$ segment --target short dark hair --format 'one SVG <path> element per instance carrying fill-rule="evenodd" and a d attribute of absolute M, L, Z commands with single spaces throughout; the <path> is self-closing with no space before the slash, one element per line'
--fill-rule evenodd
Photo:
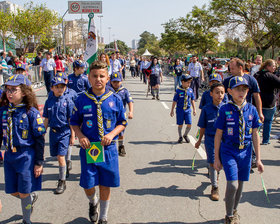
<path fill-rule="evenodd" d="M 237 58 L 233 58 L 233 60 L 232 58 L 230 62 L 235 62 L 237 67 L 240 67 L 241 66 L 244 71 L 245 69 L 245 65 L 243 61 L 241 59 Z"/>
<path fill-rule="evenodd" d="M 92 71 L 90 70 L 99 69 L 105 69 L 108 73 L 108 67 L 106 63 L 99 61 L 93 61 L 95 62 L 91 63 L 89 70 Z"/>
<path fill-rule="evenodd" d="M 212 86 L 211 84 L 210 91 L 213 92 L 215 88 L 219 87 L 223 87 L 225 90 L 225 86 L 221 83 L 220 82 L 218 83 L 214 83 Z"/>

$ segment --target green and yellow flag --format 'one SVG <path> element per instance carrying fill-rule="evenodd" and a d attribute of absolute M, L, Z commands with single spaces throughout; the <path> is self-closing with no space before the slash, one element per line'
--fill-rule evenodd
<path fill-rule="evenodd" d="M 104 148 L 101 144 L 101 142 L 91 142 L 91 147 L 88 149 L 86 149 L 86 153 L 87 161 L 88 164 L 93 163 L 97 163 L 104 162 L 105 160 L 104 152 Z"/>

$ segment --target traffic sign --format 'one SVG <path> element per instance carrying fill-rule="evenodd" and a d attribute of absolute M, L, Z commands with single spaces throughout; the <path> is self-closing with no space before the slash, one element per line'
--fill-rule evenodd
<path fill-rule="evenodd" d="M 68 4 L 69 14 L 81 14 L 98 13 L 102 13 L 102 1 L 68 1 Z"/>

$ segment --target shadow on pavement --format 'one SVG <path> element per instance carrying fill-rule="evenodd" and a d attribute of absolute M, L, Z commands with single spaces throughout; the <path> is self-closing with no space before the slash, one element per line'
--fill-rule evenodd
<path fill-rule="evenodd" d="M 168 222 L 134 222 L 130 224 L 189 224 L 191 223 L 176 221 L 170 221 Z M 218 220 L 211 220 L 203 222 L 190 222 L 193 224 L 223 224 L 224 222 L 224 220 L 222 219 Z M 122 223 L 120 224 L 124 224 L 126 223 Z"/>
<path fill-rule="evenodd" d="M 170 145 L 175 144 L 178 142 L 166 141 L 167 142 L 163 141 L 129 141 L 128 143 L 137 145 L 144 144 L 150 145 L 151 144 L 161 144 L 166 145 L 164 144 Z"/>
<path fill-rule="evenodd" d="M 82 224 L 91 223 L 89 220 L 83 217 L 78 217 L 80 218 L 77 218 L 69 222 L 64 223 L 66 224 Z"/>
<path fill-rule="evenodd" d="M 168 197 L 188 197 L 193 200 L 198 200 L 200 196 L 201 197 L 209 197 L 209 195 L 204 195 L 204 191 L 210 184 L 210 182 L 202 182 L 200 186 L 199 186 L 195 189 L 178 189 L 178 186 L 174 185 L 173 185 L 169 187 L 151 188 L 141 189 L 130 189 L 126 191 L 129 194 L 142 196 L 143 195 L 156 195 Z"/>
<path fill-rule="evenodd" d="M 13 223 L 17 222 L 22 219 L 22 215 L 15 215 L 9 218 L 10 219 L 2 220 L 0 223 L 3 224 Z M 50 224 L 52 223 L 38 222 L 31 222 L 34 224 Z"/>
<path fill-rule="evenodd" d="M 262 163 L 266 166 L 266 165 L 273 166 L 280 166 L 279 160 L 272 160 L 262 159 Z M 279 147 L 280 149 L 280 146 Z"/>
<path fill-rule="evenodd" d="M 258 207 L 271 208 L 280 209 L 280 188 L 276 189 L 267 189 L 268 193 L 268 197 L 270 201 L 269 203 L 267 200 L 265 194 L 263 190 L 259 191 L 255 191 L 245 192 L 242 193 L 241 203 L 246 202 Z"/>

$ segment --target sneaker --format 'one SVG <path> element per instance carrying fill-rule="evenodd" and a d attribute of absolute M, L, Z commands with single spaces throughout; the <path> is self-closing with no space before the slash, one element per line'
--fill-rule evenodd
<path fill-rule="evenodd" d="M 89 203 L 89 218 L 92 223 L 96 223 L 98 219 L 98 213 L 97 211 L 98 205 L 97 203 L 94 207 L 93 203 Z"/>
<path fill-rule="evenodd" d="M 32 192 L 31 195 L 32 199 L 31 206 L 31 214 L 32 214 L 35 202 L 36 202 L 38 198 L 38 194 L 36 192 Z"/>
<path fill-rule="evenodd" d="M 235 224 L 233 215 L 232 217 L 225 216 L 224 224 Z"/>
<path fill-rule="evenodd" d="M 122 146 L 119 146 L 119 156 L 125 157 L 126 153 L 124 145 L 120 145 Z"/>
<path fill-rule="evenodd" d="M 235 222 L 235 224 L 239 224 L 240 222 L 240 217 L 238 213 L 237 214 L 237 210 L 234 210 L 233 215 Z"/>
<path fill-rule="evenodd" d="M 159 100 L 160 100 L 159 96 L 156 96 L 156 99 Z"/>
<path fill-rule="evenodd" d="M 64 180 L 59 180 L 57 186 L 57 187 L 54 193 L 56 194 L 60 194 L 64 193 L 64 192 L 66 188 L 66 181 Z"/>
<path fill-rule="evenodd" d="M 211 194 L 210 198 L 212 199 L 210 200 L 217 201 L 219 200 L 219 192 L 218 187 L 216 187 L 212 186 Z"/>
<path fill-rule="evenodd" d="M 100 220 L 99 219 L 98 224 L 107 224 L 107 220 Z"/>
<path fill-rule="evenodd" d="M 155 100 L 155 96 L 154 97 L 153 95 L 152 100 Z"/>
<path fill-rule="evenodd" d="M 181 137 L 179 137 L 178 142 L 178 143 L 182 143 L 183 142 L 183 138 Z"/>
<path fill-rule="evenodd" d="M 31 222 L 29 223 L 27 223 L 24 219 L 22 223 L 23 224 L 31 224 Z"/>
<path fill-rule="evenodd" d="M 188 136 L 186 135 L 183 136 L 186 142 L 189 143 L 190 143 L 190 140 Z"/>

